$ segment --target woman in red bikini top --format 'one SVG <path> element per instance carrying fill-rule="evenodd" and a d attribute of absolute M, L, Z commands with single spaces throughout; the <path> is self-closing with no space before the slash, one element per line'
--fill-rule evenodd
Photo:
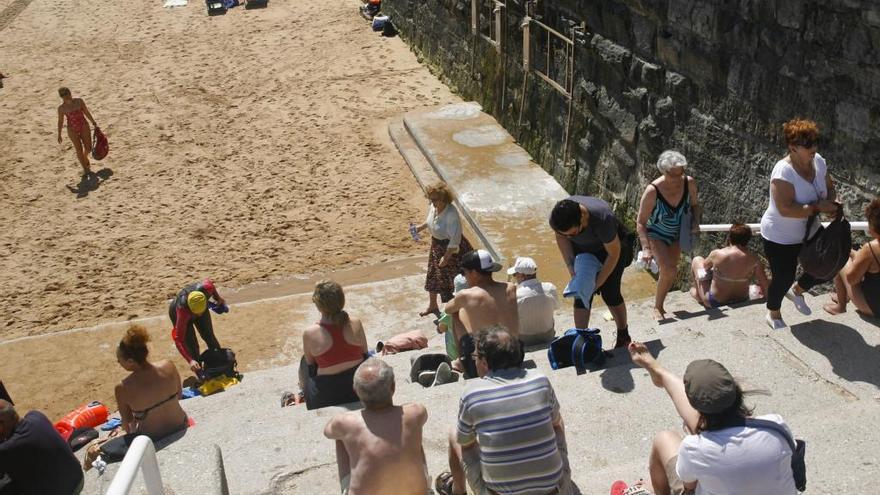
<path fill-rule="evenodd" d="M 368 351 L 367 342 L 362 323 L 359 319 L 350 317 L 343 309 L 345 300 L 342 288 L 337 282 L 323 281 L 317 284 L 312 299 L 321 314 L 321 320 L 310 326 L 303 334 L 303 352 L 306 363 L 310 366 L 317 365 L 316 375 L 332 375 L 341 373 L 359 365 Z"/>
<path fill-rule="evenodd" d="M 92 149 L 91 129 L 86 119 L 96 127 L 96 123 L 83 100 L 79 98 L 73 98 L 68 88 L 63 87 L 58 90 L 63 102 L 58 108 L 57 134 L 58 144 L 62 143 L 61 131 L 66 117 L 67 121 L 67 134 L 74 145 L 77 157 L 83 169 L 84 176 L 91 174 L 90 165 L 88 156 Z"/>

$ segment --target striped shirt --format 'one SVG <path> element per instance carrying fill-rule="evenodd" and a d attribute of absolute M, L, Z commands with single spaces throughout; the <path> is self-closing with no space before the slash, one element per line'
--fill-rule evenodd
<path fill-rule="evenodd" d="M 557 448 L 555 425 L 561 421 L 558 402 L 548 378 L 534 370 L 514 369 L 492 371 L 483 378 L 470 381 L 463 392 L 460 403 L 457 440 L 463 447 L 477 442 L 483 480 L 487 488 L 501 495 L 542 495 L 554 492 L 563 475 L 563 460 Z"/>

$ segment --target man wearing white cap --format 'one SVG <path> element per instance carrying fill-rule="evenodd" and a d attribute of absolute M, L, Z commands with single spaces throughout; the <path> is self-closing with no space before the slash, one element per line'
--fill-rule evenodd
<path fill-rule="evenodd" d="M 501 265 L 493 260 L 487 251 L 480 249 L 468 253 L 462 256 L 460 266 L 470 288 L 459 291 L 445 307 L 444 311 L 460 321 L 461 325 L 455 324 L 456 336 L 459 341 L 459 354 L 467 377 L 475 377 L 476 373 L 471 353 L 475 350 L 473 336 L 484 328 L 496 325 L 503 325 L 514 339 L 519 337 L 519 323 L 516 299 L 516 286 L 511 283 L 495 281 L 491 275 L 501 269 Z M 461 327 L 467 332 L 462 335 Z"/>
<path fill-rule="evenodd" d="M 526 345 L 537 345 L 551 341 L 555 336 L 554 311 L 558 307 L 557 290 L 553 284 L 548 282 L 543 283 L 537 279 L 537 265 L 531 257 L 518 257 L 513 267 L 506 272 L 515 278 L 517 286 L 516 294 L 520 329 L 520 339 Z"/>

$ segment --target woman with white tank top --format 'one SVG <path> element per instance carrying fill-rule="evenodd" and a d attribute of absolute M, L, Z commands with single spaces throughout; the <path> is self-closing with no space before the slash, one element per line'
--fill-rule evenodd
<path fill-rule="evenodd" d="M 782 299 L 786 297 L 793 301 L 797 310 L 806 315 L 812 314 L 802 294 L 820 281 L 805 272 L 794 284 L 799 254 L 802 247 L 809 217 L 821 213 L 831 214 L 837 212 L 836 192 L 824 158 L 817 153 L 818 126 L 811 120 L 793 119 L 782 126 L 789 153 L 776 163 L 771 174 L 769 204 L 761 220 L 761 234 L 772 277 L 767 296 L 767 323 L 773 329 L 780 329 L 786 326 L 780 311 Z M 820 228 L 817 220 L 812 226 L 809 238 L 813 237 Z"/>

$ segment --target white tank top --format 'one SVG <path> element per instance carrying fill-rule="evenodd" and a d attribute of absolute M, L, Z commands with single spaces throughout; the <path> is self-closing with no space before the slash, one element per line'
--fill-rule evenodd
<path fill-rule="evenodd" d="M 794 201 L 801 204 L 813 203 L 828 196 L 826 181 L 827 168 L 826 161 L 817 153 L 814 157 L 813 163 L 816 173 L 812 183 L 807 181 L 797 173 L 790 162 L 785 158 L 777 162 L 773 169 L 771 176 L 771 181 L 778 179 L 792 184 L 795 190 Z M 807 218 L 799 218 L 785 217 L 779 212 L 771 193 L 768 207 L 761 219 L 761 234 L 764 239 L 780 244 L 791 245 L 803 242 L 807 222 Z M 814 222 L 810 236 L 814 235 L 819 226 L 819 222 Z"/>

